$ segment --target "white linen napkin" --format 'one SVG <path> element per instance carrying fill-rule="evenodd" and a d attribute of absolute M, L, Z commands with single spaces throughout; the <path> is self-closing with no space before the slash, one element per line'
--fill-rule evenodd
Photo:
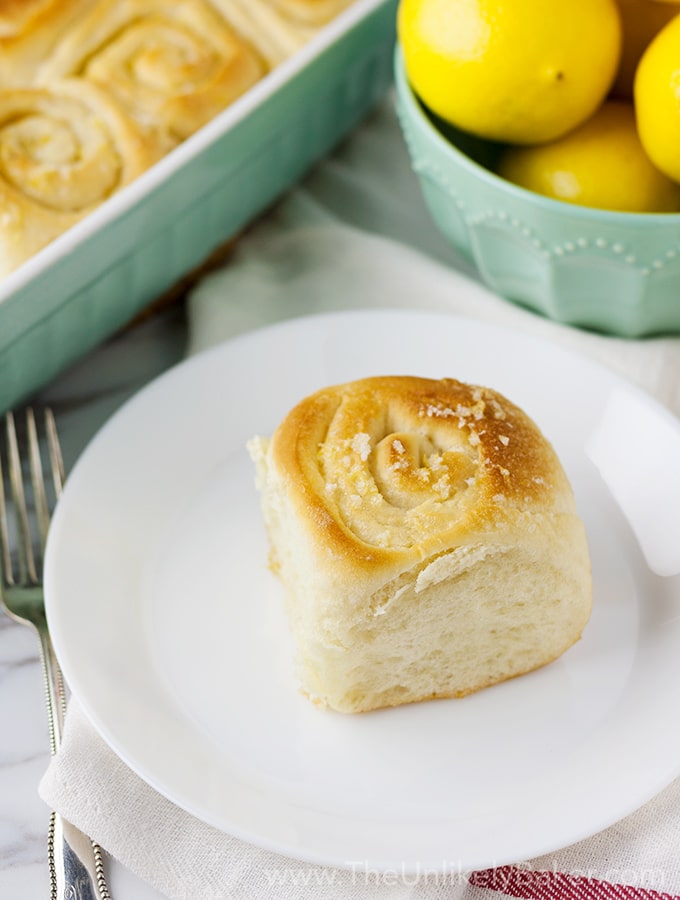
<path fill-rule="evenodd" d="M 189 299 L 189 355 L 240 332 L 287 317 L 334 309 L 377 307 L 449 310 L 542 336 L 598 360 L 636 382 L 680 415 L 680 340 L 673 338 L 633 341 L 599 336 L 552 323 L 494 296 L 459 271 L 467 268 L 454 258 L 429 221 L 409 165 L 389 103 L 264 222 L 243 239 L 229 264 L 203 281 Z M 173 806 L 129 770 L 95 732 L 76 703 L 70 703 L 64 742 L 40 784 L 42 798 L 98 841 L 112 856 L 172 900 L 259 900 L 290 898 L 333 900 L 442 900 L 489 900 L 488 885 L 515 897 L 588 899 L 603 889 L 613 898 L 653 900 L 658 894 L 680 894 L 680 779 L 643 808 L 611 828 L 558 853 L 522 863 L 520 870 L 505 869 L 470 879 L 461 875 L 400 877 L 400 873 L 347 872 L 290 860 L 220 833 Z M 630 887 L 611 889 L 609 883 Z"/>
<path fill-rule="evenodd" d="M 355 871 L 326 868 L 286 858 L 223 834 L 179 809 L 130 771 L 97 734 L 73 700 L 69 709 L 62 748 L 45 775 L 40 792 L 45 801 L 101 844 L 112 856 L 172 900 L 418 900 L 488 900 L 495 895 L 470 881 L 467 873 L 453 872 L 449 875 L 382 873 L 359 869 Z M 512 896 L 589 900 L 585 888 L 593 879 L 670 895 L 680 893 L 680 778 L 640 810 L 599 834 L 554 854 L 519 863 L 524 878 L 514 885 L 507 874 L 504 892 Z M 565 873 L 578 880 L 575 891 L 550 891 L 548 880 L 538 881 L 539 873 Z M 531 873 L 536 875 L 538 892 L 527 893 Z M 646 892 L 629 900 L 664 900 Z M 627 900 L 626 890 L 618 889 L 615 900 Z"/>

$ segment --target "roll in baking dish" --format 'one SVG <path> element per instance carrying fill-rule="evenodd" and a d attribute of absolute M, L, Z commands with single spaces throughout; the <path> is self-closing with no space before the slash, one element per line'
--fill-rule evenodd
<path fill-rule="evenodd" d="M 562 655 L 580 636 L 591 612 L 591 574 L 586 536 L 569 481 L 554 449 L 524 412 L 496 391 L 455 381 L 398 376 L 370 378 L 323 389 L 298 403 L 269 438 L 257 437 L 250 442 L 271 550 L 270 564 L 285 586 L 287 612 L 297 651 L 297 669 L 302 690 L 315 702 L 346 713 L 436 698 L 459 697 L 538 668 Z"/>
<path fill-rule="evenodd" d="M 19 261 L 35 252 L 81 219 L 117 190 L 134 180 L 162 156 L 161 146 L 139 129 L 134 121 L 97 85 L 78 79 L 66 79 L 54 82 L 50 88 L 26 88 L 0 93 L 0 276 L 10 273 Z"/>
<path fill-rule="evenodd" d="M 0 5 L 0 110 L 13 109 L 13 120 L 0 123 L 0 193 L 12 199 L 12 214 L 0 216 L 0 278 L 13 270 L 95 207 L 82 201 L 82 191 L 74 176 L 76 159 L 66 151 L 67 142 L 76 153 L 83 136 L 80 113 L 71 114 L 63 103 L 46 110 L 41 99 L 61 91 L 61 83 L 79 83 L 90 104 L 96 90 L 102 94 L 103 119 L 92 109 L 90 133 L 109 141 L 109 155 L 120 153 L 121 177 L 111 180 L 108 166 L 104 166 L 95 193 L 98 205 L 130 181 L 123 173 L 141 172 L 211 120 L 307 42 L 351 0 L 148 0 L 10 0 Z M 109 131 L 111 114 L 121 115 L 149 151 L 129 156 Z M 63 171 L 63 184 L 51 186 L 60 192 L 57 215 L 51 196 L 44 192 L 45 182 Z M 97 170 L 91 166 L 86 183 L 90 186 Z M 30 138 L 22 143 L 20 134 Z"/>

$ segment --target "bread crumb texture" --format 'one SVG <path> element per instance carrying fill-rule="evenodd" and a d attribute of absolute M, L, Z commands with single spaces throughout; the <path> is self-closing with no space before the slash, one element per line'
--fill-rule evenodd
<path fill-rule="evenodd" d="M 579 638 L 591 611 L 591 579 L 587 542 L 569 481 L 553 448 L 532 420 L 518 407 L 495 390 L 448 379 L 435 380 L 406 376 L 383 376 L 326 388 L 302 400 L 283 420 L 271 438 L 250 441 L 271 549 L 270 563 L 286 588 L 287 612 L 295 641 L 301 689 L 318 703 L 342 711 L 359 711 L 438 697 L 460 696 L 538 667 L 558 657 Z"/>

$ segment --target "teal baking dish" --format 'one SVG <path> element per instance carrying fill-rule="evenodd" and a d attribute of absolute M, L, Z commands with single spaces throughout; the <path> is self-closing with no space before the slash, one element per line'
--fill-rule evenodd
<path fill-rule="evenodd" d="M 0 411 L 15 406 L 132 319 L 139 312 L 203 262 L 218 247 L 240 231 L 348 134 L 391 86 L 397 0 L 357 0 L 299 52 L 280 65 L 220 115 L 133 182 L 19 268 L 0 283 Z"/>

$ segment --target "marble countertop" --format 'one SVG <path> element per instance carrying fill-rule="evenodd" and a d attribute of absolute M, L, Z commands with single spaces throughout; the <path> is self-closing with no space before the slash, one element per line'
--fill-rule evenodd
<path fill-rule="evenodd" d="M 49 876 L 46 861 L 47 835 L 49 811 L 38 797 L 37 786 L 49 760 L 49 738 L 43 697 L 42 676 L 35 636 L 27 629 L 1 616 L 0 621 L 0 716 L 3 723 L 0 745 L 0 897 L 22 900 L 49 896 Z M 112 895 L 130 900 L 158 900 L 163 896 L 116 863 L 107 859 L 109 883 Z"/>
<path fill-rule="evenodd" d="M 38 797 L 37 786 L 49 760 L 49 738 L 43 696 L 42 677 L 35 636 L 27 629 L 0 615 L 0 719 L 3 724 L 0 745 L 0 896 L 7 899 L 24 900 L 49 896 L 49 878 L 46 860 L 47 834 L 49 811 Z M 109 886 L 114 897 L 129 900 L 157 900 L 163 896 L 120 866 L 108 860 Z"/>

